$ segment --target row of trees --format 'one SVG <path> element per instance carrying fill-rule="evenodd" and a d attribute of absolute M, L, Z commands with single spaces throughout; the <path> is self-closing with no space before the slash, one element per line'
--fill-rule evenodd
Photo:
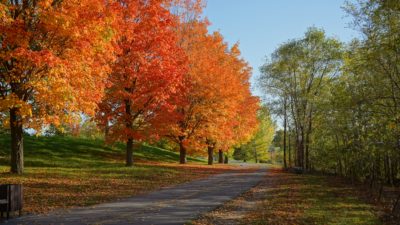
<path fill-rule="evenodd" d="M 213 163 L 214 150 L 227 151 L 232 147 L 248 141 L 258 128 L 257 112 L 259 108 L 259 100 L 251 95 L 249 80 L 251 68 L 241 57 L 238 44 L 228 47 L 220 33 L 208 33 L 208 21 L 200 16 L 204 3 L 200 0 L 127 0 L 123 1 L 69 0 L 11 1 L 0 1 L 0 117 L 2 126 L 10 127 L 11 139 L 11 173 L 23 173 L 23 129 L 32 128 L 39 132 L 49 125 L 56 126 L 75 123 L 83 116 L 93 118 L 104 131 L 108 142 L 122 141 L 126 143 L 126 166 L 133 166 L 132 152 L 136 142 L 157 140 L 165 137 L 180 147 L 180 162 L 185 164 L 187 151 L 208 152 L 209 164 Z"/>
<path fill-rule="evenodd" d="M 274 161 L 271 156 L 271 152 L 274 152 L 273 145 L 273 139 L 275 135 L 275 123 L 272 121 L 269 110 L 266 106 L 262 106 L 258 112 L 257 116 L 259 123 L 259 127 L 257 131 L 250 141 L 234 148 L 233 157 L 236 160 L 242 160 L 246 162 L 251 160 L 257 163 L 262 162 L 270 162 Z"/>
<path fill-rule="evenodd" d="M 361 38 L 344 44 L 333 38 L 328 38 L 321 29 L 312 28 L 308 30 L 303 38 L 290 41 L 280 46 L 262 68 L 260 83 L 271 97 L 271 104 L 274 108 L 273 112 L 282 118 L 283 136 L 283 149 L 289 153 L 284 157 L 285 165 L 300 167 L 307 171 L 316 170 L 339 174 L 353 179 L 393 183 L 398 179 L 400 166 L 400 62 L 400 2 L 393 0 L 368 0 L 360 1 L 356 4 L 349 4 L 345 7 L 348 13 L 354 16 L 354 27 L 360 30 Z"/>

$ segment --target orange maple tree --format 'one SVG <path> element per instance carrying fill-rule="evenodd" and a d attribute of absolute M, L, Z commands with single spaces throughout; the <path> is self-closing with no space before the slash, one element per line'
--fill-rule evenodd
<path fill-rule="evenodd" d="M 217 76 L 213 77 L 213 86 L 209 87 L 213 89 L 214 94 L 209 100 L 215 113 L 210 118 L 205 125 L 205 129 L 202 135 L 207 146 L 208 160 L 208 164 L 213 164 L 214 149 L 219 149 L 219 162 L 223 163 L 223 152 L 228 150 L 232 147 L 241 143 L 249 139 L 256 130 L 258 122 L 256 118 L 258 106 L 258 98 L 252 96 L 250 90 L 249 77 L 250 79 L 251 69 L 246 62 L 240 59 L 240 52 L 237 44 L 228 50 L 224 45 L 225 50 L 221 51 L 219 60 Z"/>
<path fill-rule="evenodd" d="M 213 149 L 218 146 L 218 148 L 227 150 L 242 138 L 244 132 L 236 132 L 238 120 L 237 120 L 239 105 L 245 102 L 251 104 L 249 112 L 242 114 L 242 117 L 247 116 L 255 119 L 248 119 L 256 122 L 256 111 L 251 109 L 257 108 L 257 101 L 247 101 L 250 98 L 249 79 L 251 69 L 244 61 L 239 59 L 240 53 L 236 44 L 230 50 L 224 41 L 222 35 L 217 32 L 210 34 L 207 29 L 208 25 L 207 20 L 201 20 L 194 16 L 187 16 L 184 14 L 183 18 L 191 18 L 183 23 L 178 31 L 181 46 L 185 51 L 188 57 L 189 65 L 189 70 L 184 77 L 184 83 L 188 91 L 183 93 L 179 98 L 174 98 L 177 102 L 174 118 L 176 119 L 163 126 L 167 128 L 166 137 L 170 140 L 178 145 L 180 150 L 180 163 L 186 163 L 186 159 L 187 151 L 204 153 L 204 149 L 208 148 L 210 163 L 211 165 L 212 161 Z M 247 129 L 250 134 L 253 130 L 249 122 L 247 126 L 241 124 L 243 129 Z"/>
<path fill-rule="evenodd" d="M 250 89 L 250 83 L 251 69 L 247 62 L 242 59 L 238 44 L 236 44 L 229 50 L 228 63 L 224 69 L 228 69 L 227 73 L 234 78 L 230 83 L 229 87 L 225 87 L 228 89 L 231 88 L 231 91 L 225 99 L 231 99 L 228 103 L 231 106 L 229 110 L 230 114 L 230 117 L 226 116 L 224 117 L 222 133 L 219 134 L 217 146 L 219 153 L 219 163 L 223 163 L 223 152 L 229 151 L 233 146 L 237 146 L 246 142 L 249 141 L 256 131 L 258 126 L 257 113 L 260 103 L 258 97 L 252 96 Z M 211 151 L 208 157 L 212 157 Z"/>
<path fill-rule="evenodd" d="M 78 113 L 94 114 L 97 102 L 101 100 L 108 70 L 107 62 L 112 61 L 111 54 L 106 54 L 111 51 L 112 28 L 107 21 L 107 7 L 103 1 L 91 0 L 74 0 L 62 1 L 50 0 L 32 1 L 28 0 L 20 1 L 0 0 L 0 110 L 4 124 L 8 124 L 11 129 L 11 173 L 23 173 L 23 129 L 29 127 L 39 130 L 46 124 L 50 123 L 59 124 L 70 120 Z"/>
<path fill-rule="evenodd" d="M 108 129 L 108 141 L 121 141 L 126 142 L 126 166 L 133 166 L 133 148 L 134 142 L 157 138 L 162 130 L 159 126 L 163 120 L 171 119 L 162 116 L 162 112 L 172 111 L 174 107 L 168 100 L 170 96 L 181 90 L 182 84 L 182 78 L 187 69 L 186 57 L 183 51 L 178 47 L 176 34 L 177 18 L 171 14 L 167 6 L 168 1 L 160 0 L 140 1 L 132 0 L 122 3 L 119 8 L 115 9 L 121 23 L 116 44 L 120 50 L 116 55 L 117 59 L 112 66 L 112 71 L 109 78 L 109 86 L 106 90 L 105 97 L 99 105 L 99 111 L 96 116 L 100 125 Z"/>

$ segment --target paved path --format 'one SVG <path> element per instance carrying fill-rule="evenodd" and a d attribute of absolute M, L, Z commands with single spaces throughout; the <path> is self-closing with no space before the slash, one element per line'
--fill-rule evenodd
<path fill-rule="evenodd" d="M 78 208 L 66 211 L 53 212 L 48 215 L 36 215 L 26 216 L 10 220 L 4 224 L 16 224 L 43 225 L 52 224 L 75 225 L 86 224 L 107 225 L 111 224 L 126 225 L 149 225 L 153 224 L 170 225 L 180 225 L 196 218 L 203 213 L 210 211 L 248 190 L 260 182 L 265 173 L 265 168 L 254 172 L 247 172 L 239 171 L 215 175 L 208 178 L 183 184 L 144 195 L 130 198 L 117 202 L 101 204 L 85 208 Z"/>

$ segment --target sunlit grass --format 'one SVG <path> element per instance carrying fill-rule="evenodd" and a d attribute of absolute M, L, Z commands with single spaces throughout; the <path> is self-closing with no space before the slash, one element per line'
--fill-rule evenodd
<path fill-rule="evenodd" d="M 97 140 L 68 137 L 33 137 L 25 136 L 24 147 L 25 165 L 29 167 L 53 167 L 74 168 L 115 166 L 116 163 L 123 163 L 125 148 L 125 144 L 116 144 L 112 146 L 105 145 L 103 140 Z M 134 156 L 135 160 L 148 161 L 176 162 L 180 159 L 177 153 L 168 151 L 163 149 L 146 145 L 142 145 L 139 149 L 135 149 Z M 10 139 L 9 135 L 0 135 L 0 165 L 9 165 L 9 160 Z M 201 160 L 189 158 L 189 161 L 201 162 Z"/>
<path fill-rule="evenodd" d="M 363 200 L 356 189 L 339 181 L 337 178 L 312 175 L 300 175 L 285 173 L 279 170 L 273 170 L 268 175 L 265 185 L 264 194 L 265 197 L 259 205 L 258 210 L 249 217 L 250 224 L 319 224 L 323 225 L 327 224 L 342 225 L 365 224 L 376 225 L 381 224 L 377 216 L 374 212 L 375 208 Z"/>
<path fill-rule="evenodd" d="M 0 136 L 0 183 L 22 183 L 24 187 L 24 212 L 33 213 L 40 213 L 59 208 L 66 208 L 76 206 L 84 206 L 139 194 L 202 177 L 211 174 L 231 169 L 229 166 L 204 166 L 205 162 L 189 157 L 191 164 L 182 166 L 177 163 L 180 157 L 177 153 L 154 147 L 145 145 L 134 151 L 135 166 L 129 168 L 124 165 L 125 156 L 124 145 L 119 144 L 112 147 L 104 145 L 103 141 L 65 137 L 25 137 L 25 171 L 23 175 L 14 175 L 9 173 L 9 136 Z"/>

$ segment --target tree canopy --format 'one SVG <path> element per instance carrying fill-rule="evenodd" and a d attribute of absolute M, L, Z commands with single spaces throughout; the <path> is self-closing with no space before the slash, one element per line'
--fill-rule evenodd
<path fill-rule="evenodd" d="M 201 16 L 204 2 L 200 0 L 158 0 L 96 1 L 92 0 L 76 1 L 63 1 L 51 0 L 29 1 L 0 1 L 0 13 L 0 124 L 5 128 L 9 127 L 12 141 L 11 162 L 11 172 L 23 173 L 23 130 L 31 127 L 40 135 L 40 130 L 60 132 L 67 130 L 77 135 L 85 125 L 91 124 L 90 130 L 98 133 L 98 129 L 92 127 L 94 120 L 103 131 L 108 143 L 126 142 L 126 166 L 133 166 L 132 152 L 136 143 L 157 141 L 163 138 L 181 147 L 181 163 L 185 162 L 187 148 L 192 153 L 206 154 L 211 147 L 224 151 L 249 140 L 258 127 L 257 113 L 259 100 L 250 93 L 251 68 L 241 57 L 238 45 L 229 46 L 219 32 L 209 33 L 209 22 Z"/>

